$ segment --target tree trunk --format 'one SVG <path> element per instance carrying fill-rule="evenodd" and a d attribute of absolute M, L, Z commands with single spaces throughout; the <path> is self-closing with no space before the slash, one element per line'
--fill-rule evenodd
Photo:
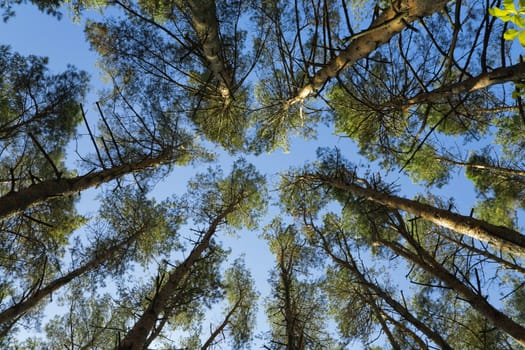
<path fill-rule="evenodd" d="M 202 254 L 209 246 L 210 242 L 218 227 L 228 214 L 234 211 L 234 208 L 237 203 L 233 203 L 213 221 L 201 240 L 192 250 L 187 258 L 179 265 L 170 272 L 167 282 L 163 285 L 153 298 L 147 308 L 125 337 L 116 348 L 119 350 L 142 350 L 148 338 L 149 333 L 151 332 L 160 315 L 167 307 L 173 294 L 177 289 L 180 282 L 189 272 L 195 262 L 200 258 Z"/>
<path fill-rule="evenodd" d="M 473 163 L 457 161 L 449 158 L 437 156 L 436 159 L 442 162 L 466 168 L 470 168 L 479 170 L 483 170 L 488 172 L 492 172 L 499 175 L 507 177 L 517 176 L 525 178 L 525 171 L 520 169 L 511 168 L 507 168 L 486 164 Z"/>
<path fill-rule="evenodd" d="M 222 322 L 214 331 L 207 340 L 201 348 L 201 350 L 207 350 L 211 345 L 212 347 L 213 343 L 219 334 L 221 334 L 230 321 L 230 319 L 238 307 L 239 307 L 242 300 L 242 296 L 240 296 L 240 297 L 236 302 L 232 308 L 225 317 Z"/>
<path fill-rule="evenodd" d="M 97 252 L 95 257 L 80 267 L 68 273 L 64 276 L 54 280 L 44 287 L 39 289 L 30 296 L 27 297 L 25 301 L 17 303 L 17 304 L 1 312 L 0 313 L 0 324 L 12 321 L 21 316 L 26 312 L 35 306 L 43 299 L 78 277 L 100 266 L 100 265 L 114 257 L 121 249 L 125 248 L 137 240 L 139 236 L 143 234 L 144 230 L 138 230 L 135 234 L 119 244 L 113 246 L 103 252 Z"/>
<path fill-rule="evenodd" d="M 444 8 L 448 0 L 397 0 L 376 19 L 371 25 L 369 29 L 350 38 L 351 42 L 348 47 L 315 74 L 311 83 L 303 87 L 296 96 L 288 101 L 288 105 L 292 105 L 303 100 L 313 94 L 322 87 L 332 78 L 336 77 L 340 71 L 353 65 L 358 60 L 366 57 L 381 45 L 389 42 L 392 37 L 400 32 L 404 29 L 412 22 L 422 17 L 428 16 Z"/>
<path fill-rule="evenodd" d="M 525 79 L 525 63 L 519 63 L 512 66 L 498 68 L 489 73 L 485 72 L 478 76 L 454 84 L 441 87 L 432 91 L 419 94 L 406 101 L 406 106 L 424 103 L 430 103 L 442 99 L 447 96 L 470 92 L 485 88 L 492 85 L 501 84 L 511 81 L 517 81 Z"/>
<path fill-rule="evenodd" d="M 222 52 L 222 44 L 219 35 L 219 25 L 217 17 L 215 0 L 189 0 L 188 4 L 191 14 L 192 23 L 200 42 L 208 67 L 219 82 L 219 88 L 221 95 L 227 103 L 231 100 L 231 90 L 232 80 L 231 73 L 227 68 Z"/>
<path fill-rule="evenodd" d="M 0 220 L 8 218 L 17 213 L 46 201 L 55 197 L 59 197 L 77 193 L 92 187 L 96 187 L 104 183 L 114 180 L 127 174 L 158 166 L 174 159 L 173 150 L 165 151 L 154 157 L 148 158 L 138 162 L 120 165 L 115 167 L 94 172 L 72 178 L 62 178 L 43 181 L 29 186 L 16 192 L 12 192 L 0 197 Z"/>
<path fill-rule="evenodd" d="M 322 241 L 323 248 L 327 254 L 331 257 L 334 262 L 342 268 L 349 271 L 349 273 L 356 277 L 360 285 L 369 290 L 384 301 L 397 313 L 404 319 L 411 323 L 415 327 L 438 345 L 441 349 L 448 350 L 453 350 L 447 342 L 443 339 L 439 333 L 431 329 L 416 317 L 400 303 L 396 300 L 387 292 L 374 283 L 371 283 L 359 270 L 350 252 L 346 254 L 350 261 L 340 258 L 333 253 L 328 242 L 325 237 L 319 230 L 315 229 Z M 366 303 L 372 303 L 375 301 L 371 300 Z"/>
<path fill-rule="evenodd" d="M 310 178 L 319 180 L 324 183 L 335 188 L 366 198 L 366 199 L 393 209 L 401 210 L 422 218 L 435 224 L 452 230 L 458 233 L 489 243 L 495 248 L 500 249 L 508 253 L 515 254 L 525 259 L 525 236 L 518 232 L 507 227 L 494 225 L 487 222 L 470 217 L 461 215 L 426 204 L 400 197 L 383 193 L 373 189 L 359 186 L 353 183 L 349 183 L 322 175 L 315 175 Z"/>
<path fill-rule="evenodd" d="M 410 245 L 416 249 L 417 254 L 397 243 L 382 239 L 379 241 L 397 254 L 416 264 L 432 275 L 443 281 L 446 285 L 455 291 L 473 307 L 478 312 L 492 323 L 496 327 L 507 333 L 523 346 L 525 346 L 525 328 L 520 325 L 490 304 L 485 297 L 475 292 L 461 281 L 438 262 L 422 247 L 410 235 L 400 224 L 397 231 L 408 241 Z"/>

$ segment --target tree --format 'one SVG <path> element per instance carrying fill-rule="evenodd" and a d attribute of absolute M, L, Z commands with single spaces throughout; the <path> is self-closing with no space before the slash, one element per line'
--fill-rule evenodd
<path fill-rule="evenodd" d="M 320 349 L 327 347 L 331 342 L 329 335 L 325 330 L 326 315 L 322 311 L 322 296 L 317 292 L 320 285 L 319 281 L 311 280 L 307 278 L 310 272 L 317 263 L 314 251 L 303 241 L 298 232 L 292 225 L 286 226 L 277 218 L 267 227 L 264 236 L 276 260 L 276 265 L 271 274 L 272 296 L 268 301 L 267 312 L 272 328 L 269 343 L 265 348 L 270 349 L 285 349 L 289 350 Z"/>
<path fill-rule="evenodd" d="M 42 276 L 40 284 L 18 296 L 12 295 L 12 299 L 20 299 L 0 312 L 0 325 L 10 325 L 51 295 L 74 280 L 87 274 L 97 274 L 101 277 L 111 272 L 117 273 L 129 262 L 146 262 L 154 249 L 159 251 L 162 245 L 172 240 L 166 237 L 167 232 L 176 230 L 181 219 L 176 210 L 169 210 L 172 205 L 168 203 L 156 204 L 151 200 L 146 199 L 143 193 L 132 193 L 129 189 L 116 192 L 106 198 L 104 202 L 98 216 L 108 227 L 104 229 L 102 222 L 97 222 L 97 226 L 108 232 L 95 231 L 95 243 L 86 251 L 78 254 L 78 259 L 82 261 L 79 266 L 51 280 L 49 276 Z M 115 206 L 117 197 L 120 203 Z"/>
<path fill-rule="evenodd" d="M 250 63 L 253 59 L 244 49 L 245 33 L 237 24 L 247 5 L 242 1 L 234 1 L 228 4 L 217 5 L 212 1 L 192 1 L 181 4 L 175 3 L 161 13 L 160 18 L 154 18 L 155 5 L 144 2 L 138 6 L 117 1 L 112 3 L 125 12 L 129 20 L 95 22 L 89 23 L 86 29 L 90 43 L 102 55 L 106 72 L 116 81 L 126 98 L 136 101 L 144 101 L 146 109 L 155 108 L 171 115 L 185 115 L 202 135 L 231 151 L 242 149 L 249 124 L 246 114 L 248 99 L 243 83 L 251 69 Z M 162 85 L 163 94 L 156 94 Z M 136 36 L 138 27 L 141 34 Z M 223 25 L 218 28 L 219 21 Z"/>
<path fill-rule="evenodd" d="M 367 192 L 352 191 L 344 185 L 350 181 L 361 183 L 367 188 L 391 198 L 391 188 L 376 176 L 369 179 L 361 179 L 348 170 L 349 165 L 335 152 L 324 152 L 318 164 L 316 175 L 312 176 L 312 167 L 306 168 L 305 172 L 296 174 L 294 188 L 287 187 L 285 192 L 293 194 L 284 198 L 294 215 L 300 215 L 312 239 L 332 258 L 338 267 L 350 270 L 354 277 L 353 282 L 370 291 L 402 316 L 421 332 L 442 348 L 454 348 L 441 334 L 453 336 L 448 325 L 443 333 L 427 327 L 431 321 L 418 319 L 419 316 L 391 298 L 391 293 L 385 292 L 376 279 L 373 283 L 360 269 L 365 268 L 362 260 L 357 260 L 354 256 L 361 256 L 359 249 L 369 250 L 368 266 L 374 256 L 389 259 L 382 250 L 389 249 L 395 256 L 404 258 L 412 266 L 410 272 L 419 267 L 426 277 L 417 283 L 432 291 L 431 296 L 435 293 L 454 293 L 469 305 L 467 319 L 471 317 L 485 320 L 502 332 L 506 333 L 522 345 L 523 326 L 488 301 L 483 286 L 485 281 L 480 277 L 477 264 L 484 264 L 485 259 L 493 256 L 485 254 L 478 257 L 478 251 L 472 252 L 469 245 L 456 245 L 458 240 L 446 227 L 435 220 L 423 221 L 428 218 L 422 212 L 413 212 L 406 207 L 400 208 L 391 202 L 378 200 Z M 323 215 L 324 228 L 316 224 L 317 216 L 330 201 L 338 201 L 341 206 L 342 218 L 330 213 Z M 367 304 L 369 313 L 377 317 L 378 304 Z M 454 321 L 462 324 L 475 334 L 480 331 L 474 331 L 476 321 L 467 325 L 466 321 Z M 501 333 L 494 332 L 494 343 L 504 347 Z M 399 337 L 390 336 L 393 347 L 402 348 Z M 399 210 L 405 210 L 412 218 L 410 226 Z M 392 317 L 387 323 L 394 324 L 399 334 L 405 334 Z M 358 290 L 352 294 L 352 299 L 364 293 Z M 326 176 L 334 182 L 324 183 L 321 179 Z M 290 186 L 290 179 L 286 179 L 284 186 Z M 328 185 L 328 190 L 323 190 L 322 185 Z M 300 205 L 291 204 L 300 200 Z M 465 306 L 460 304 L 457 309 Z M 418 338 L 410 336 L 413 340 Z"/>
<path fill-rule="evenodd" d="M 246 268 L 242 260 L 236 259 L 233 264 L 226 272 L 225 282 L 226 296 L 228 303 L 223 320 L 215 328 L 201 348 L 203 350 L 207 349 L 221 341 L 217 339 L 221 334 L 224 338 L 224 331 L 228 331 L 233 349 L 241 349 L 249 346 L 253 336 L 253 331 L 255 324 L 255 313 L 257 309 L 256 302 L 258 295 L 253 286 L 253 281 L 249 271 Z"/>
<path fill-rule="evenodd" d="M 165 280 L 158 283 L 157 288 L 148 305 L 141 315 L 117 346 L 118 349 L 141 349 L 148 342 L 148 338 L 160 316 L 169 317 L 172 308 L 172 304 L 178 302 L 171 299 L 180 283 L 186 279 L 200 259 L 203 254 L 214 254 L 215 246 L 213 239 L 219 227 L 223 226 L 226 222 L 233 227 L 254 227 L 256 218 L 264 207 L 264 180 L 255 170 L 253 166 L 242 160 L 235 163 L 231 174 L 227 177 L 222 179 L 212 172 L 197 177 L 190 186 L 195 192 L 191 194 L 198 205 L 192 209 L 192 219 L 197 223 L 205 223 L 208 227 L 199 231 L 199 236 L 188 256 L 180 263 L 167 273 Z M 211 268 L 217 264 L 210 264 Z M 210 253 L 206 253 L 209 249 Z"/>
<path fill-rule="evenodd" d="M 257 153 L 287 147 L 292 133 L 313 137 L 321 120 L 342 137 L 356 141 L 362 168 L 347 161 L 355 152 L 320 150 L 318 160 L 284 174 L 279 199 L 281 214 L 262 233 L 275 260 L 270 276 L 271 295 L 264 299 L 271 330 L 261 338 L 268 349 L 341 348 L 358 341 L 366 348 L 419 349 L 512 349 L 524 343 L 524 270 L 525 242 L 518 220 L 523 204 L 524 62 L 516 58 L 509 40 L 522 34 L 492 15 L 522 27 L 521 1 L 483 2 L 408 0 L 367 2 L 325 0 L 303 1 L 221 1 L 199 0 L 170 1 L 76 0 L 70 3 L 75 16 L 87 16 L 86 38 L 100 56 L 99 66 L 111 88 L 100 95 L 98 129 L 80 106 L 86 85 L 86 75 L 71 68 L 61 75 L 46 74 L 44 59 L 24 58 L 1 48 L 0 119 L 0 297 L 1 338 L 6 346 L 15 344 L 17 326 L 33 327 L 52 294 L 58 295 L 67 312 L 54 318 L 45 326 L 47 339 L 32 338 L 23 344 L 26 348 L 48 347 L 141 349 L 157 346 L 185 348 L 249 347 L 253 340 L 256 295 L 250 274 L 239 260 L 225 271 L 228 249 L 218 241 L 219 231 L 254 230 L 267 201 L 263 178 L 247 161 L 237 161 L 228 177 L 213 169 L 189 182 L 187 195 L 155 202 L 150 192 L 174 167 L 216 158 L 204 145 L 233 153 Z M 464 175 L 473 184 L 479 199 L 469 215 L 457 213 L 462 194 L 455 188 L 454 199 L 442 200 L 436 194 Z M 110 191 L 93 218 L 80 216 L 74 207 L 78 193 L 91 187 Z M 80 169 L 66 169 L 63 156 L 82 121 L 93 150 L 79 153 Z M 409 179 L 426 191 L 414 198 L 407 195 Z M 58 2 L 32 1 L 41 8 L 57 14 Z M 103 16 L 88 19 L 86 8 L 99 8 Z M 387 179 L 399 171 L 402 187 Z M 13 8 L 4 4 L 9 17 Z"/>

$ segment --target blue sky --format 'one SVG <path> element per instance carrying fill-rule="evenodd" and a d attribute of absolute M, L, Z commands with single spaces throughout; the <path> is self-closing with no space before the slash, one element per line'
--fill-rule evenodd
<path fill-rule="evenodd" d="M 97 91 L 104 87 L 96 67 L 97 54 L 91 50 L 85 40 L 82 23 L 74 23 L 66 12 L 60 21 L 55 18 L 41 13 L 33 6 L 21 5 L 16 7 L 16 16 L 9 19 L 7 23 L 0 22 L 0 43 L 10 45 L 13 51 L 26 55 L 45 56 L 49 58 L 49 70 L 55 73 L 63 71 L 69 63 L 90 73 L 91 79 L 90 84 L 91 88 L 85 106 L 88 117 L 93 120 L 97 117 L 95 103 L 97 99 Z M 271 187 L 276 186 L 279 179 L 278 173 L 292 166 L 299 166 L 310 160 L 314 160 L 316 147 L 325 146 L 335 146 L 345 149 L 350 149 L 350 153 L 357 154 L 355 147 L 346 139 L 334 137 L 328 128 L 323 127 L 317 140 L 307 142 L 300 139 L 293 139 L 289 152 L 285 153 L 279 150 L 271 154 L 263 154 L 257 157 L 247 158 L 266 174 Z M 256 282 L 256 286 L 263 298 L 270 292 L 267 280 L 269 276 L 269 270 L 273 265 L 273 259 L 264 242 L 258 236 L 260 232 L 241 232 L 236 236 L 222 235 L 219 239 L 232 248 L 232 260 L 243 254 Z M 182 194 L 185 190 L 184 185 L 196 171 L 203 170 L 211 164 L 204 164 L 196 168 L 175 168 L 171 176 L 157 186 L 152 194 L 159 199 L 172 194 Z M 80 210 L 87 213 L 95 213 L 98 206 L 95 200 L 96 190 L 89 190 L 81 194 Z M 226 173 L 235 159 L 225 154 L 220 154 L 220 164 Z M 259 331 L 264 331 L 264 307 L 259 307 Z M 276 208 L 271 208 L 266 223 L 274 216 L 278 214 Z M 89 141 L 85 140 L 79 146 L 90 147 Z M 53 307 L 47 309 L 50 314 L 59 310 Z M 79 149 L 80 152 L 92 152 L 92 149 Z M 74 166 L 74 155 L 71 151 L 71 165 Z M 90 126 L 94 127 L 94 120 Z M 217 318 L 212 316 L 211 321 Z M 203 329 L 208 329 L 206 324 Z"/>
<path fill-rule="evenodd" d="M 32 54 L 49 57 L 49 69 L 56 73 L 63 71 L 68 64 L 72 64 L 78 68 L 89 72 L 91 76 L 91 91 L 86 104 L 87 113 L 96 119 L 96 107 L 92 104 L 96 101 L 97 91 L 103 87 L 96 68 L 96 54 L 89 50 L 89 45 L 85 42 L 82 23 L 73 23 L 66 10 L 63 18 L 59 21 L 55 18 L 40 13 L 35 7 L 21 5 L 16 7 L 17 14 L 6 23 L 0 22 L 0 43 L 10 45 L 13 51 L 26 55 Z M 279 179 L 278 173 L 292 166 L 299 166 L 310 160 L 314 160 L 316 147 L 339 147 L 346 156 L 353 155 L 352 161 L 358 162 L 357 149 L 348 139 L 334 136 L 329 128 L 321 126 L 319 137 L 315 140 L 306 141 L 299 139 L 293 139 L 289 154 L 279 150 L 271 154 L 264 154 L 257 157 L 248 157 L 268 178 L 270 185 L 276 185 Z M 267 282 L 269 269 L 273 266 L 273 260 L 264 243 L 257 237 L 259 232 L 241 232 L 238 237 L 220 237 L 224 242 L 233 248 L 232 259 L 244 254 L 248 266 L 257 282 L 257 287 L 264 297 L 269 292 Z M 152 194 L 158 197 L 183 192 L 184 184 L 197 169 L 192 168 L 176 168 L 171 176 L 158 186 Z M 446 189 L 460 200 L 457 206 L 463 211 L 468 211 L 475 201 L 470 184 L 463 180 Z M 399 183 L 403 186 L 401 194 L 408 197 L 423 189 L 410 183 L 402 176 L 393 172 L 391 179 L 399 178 Z M 82 211 L 95 212 L 98 206 L 93 200 L 94 190 L 83 194 L 84 199 L 81 203 Z M 220 162 L 226 173 L 233 161 L 232 157 L 222 154 Z M 270 210 L 267 222 L 279 212 L 275 207 Z M 260 317 L 264 317 L 262 313 L 264 308 L 260 307 Z M 266 328 L 261 326 L 260 331 Z M 202 165 L 201 169 L 208 165 Z"/>

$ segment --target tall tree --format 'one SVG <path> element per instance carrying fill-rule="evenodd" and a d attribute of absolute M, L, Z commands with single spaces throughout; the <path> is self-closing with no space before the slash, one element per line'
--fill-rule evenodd
<path fill-rule="evenodd" d="M 175 245 L 173 239 L 168 236 L 170 232 L 174 232 L 180 223 L 181 219 L 174 205 L 166 202 L 157 205 L 154 201 L 146 199 L 144 193 L 132 193 L 128 188 L 113 193 L 104 200 L 94 226 L 98 229 L 94 233 L 93 244 L 86 249 L 76 248 L 78 257 L 81 262 L 67 272 L 49 276 L 42 275 L 40 284 L 18 295 L 12 295 L 12 305 L 2 305 L 3 309 L 0 313 L 0 325 L 11 327 L 14 322 L 61 288 L 82 276 L 96 273 L 102 280 L 105 275 L 122 273 L 126 264 L 130 262 L 139 262 L 144 263 L 148 261 L 153 250 L 160 252 L 165 244 Z"/>
<path fill-rule="evenodd" d="M 248 4 L 243 1 L 220 3 L 199 0 L 169 4 L 167 10 L 148 2 L 135 4 L 118 1 L 112 3 L 129 17 L 125 20 L 110 20 L 89 23 L 86 30 L 90 43 L 102 55 L 105 69 L 120 86 L 126 98 L 143 101 L 147 110 L 151 107 L 173 116 L 184 116 L 185 123 L 190 122 L 202 135 L 232 151 L 243 149 L 249 123 L 247 113 L 249 100 L 244 81 L 252 68 L 252 63 L 255 59 L 244 47 L 246 32 L 240 28 L 239 23 L 242 14 L 246 11 Z M 154 17 L 159 9 L 162 15 Z M 157 94 L 161 86 L 164 93 Z"/>
<path fill-rule="evenodd" d="M 490 244 L 508 253 L 513 253 L 521 257 L 525 257 L 525 236 L 518 231 L 503 226 L 499 226 L 468 216 L 456 214 L 449 210 L 440 208 L 424 203 L 400 197 L 392 194 L 390 189 L 380 183 L 380 177 L 374 177 L 369 181 L 358 176 L 355 172 L 354 167 L 341 157 L 339 151 L 325 152 L 321 149 L 320 153 L 321 161 L 319 166 L 312 169 L 306 169 L 305 172 L 296 174 L 294 181 L 302 181 L 311 182 L 313 187 L 318 183 L 333 189 L 335 193 L 346 199 L 345 192 L 357 198 L 362 198 L 392 209 L 402 210 L 440 226 L 451 229 L 457 232 Z"/>
<path fill-rule="evenodd" d="M 322 301 L 323 295 L 318 294 L 320 282 L 308 278 L 309 274 L 317 264 L 315 252 L 302 239 L 299 233 L 293 225 L 286 226 L 277 218 L 267 227 L 264 235 L 276 260 L 276 264 L 271 274 L 272 295 L 268 302 L 267 311 L 271 328 L 269 343 L 265 348 L 272 349 L 301 350 L 308 349 L 323 349 L 329 347 L 331 343 L 330 335 L 326 330 L 326 316 L 323 312 Z"/>
<path fill-rule="evenodd" d="M 458 234 L 451 233 L 438 222 L 431 220 L 425 222 L 425 216 L 406 209 L 412 219 L 410 225 L 395 206 L 375 199 L 366 193 L 357 193 L 345 190 L 344 186 L 333 188 L 329 185 L 327 190 L 315 180 L 316 176 L 310 177 L 308 172 L 312 168 L 306 168 L 306 174 L 298 175 L 296 179 L 302 179 L 295 188 L 287 188 L 284 199 L 293 214 L 300 217 L 317 242 L 329 255 L 337 265 L 350 270 L 355 279 L 368 290 L 372 291 L 397 312 L 404 312 L 404 317 L 418 330 L 443 347 L 457 347 L 447 339 L 447 335 L 455 336 L 448 326 L 444 327 L 438 324 L 429 329 L 433 322 L 428 319 L 419 319 L 421 315 L 414 311 L 406 312 L 406 306 L 396 304 L 376 281 L 367 280 L 366 274 L 358 269 L 366 269 L 363 261 L 354 257 L 363 255 L 355 253 L 359 248 L 367 250 L 367 260 L 370 265 L 376 255 L 380 259 L 389 259 L 384 248 L 390 249 L 394 257 L 402 257 L 412 266 L 406 276 L 411 276 L 413 270 L 417 267 L 423 271 L 427 279 L 410 281 L 431 289 L 431 294 L 450 292 L 468 304 L 466 320 L 450 319 L 461 324 L 475 335 L 477 333 L 474 319 L 483 320 L 491 324 L 498 329 L 491 340 L 485 339 L 488 345 L 492 340 L 499 347 L 505 348 L 505 333 L 512 337 L 518 344 L 523 344 L 523 326 L 509 314 L 497 308 L 487 297 L 485 277 L 479 277 L 481 268 L 488 275 L 488 266 L 481 267 L 491 255 L 479 254 L 480 249 L 471 251 L 470 245 L 458 245 Z M 377 176 L 366 180 L 360 179 L 347 170 L 348 164 L 335 152 L 326 154 L 317 165 L 317 173 L 343 183 L 350 180 L 360 183 L 378 193 L 386 193 L 391 192 L 390 186 L 382 182 Z M 315 222 L 322 211 L 331 201 L 339 201 L 342 214 L 341 219 L 331 213 L 323 215 L 324 225 L 322 229 Z M 407 334 L 395 323 L 396 332 Z M 368 305 L 372 312 L 378 305 Z M 494 263 L 503 263 L 498 259 L 494 259 Z M 395 317 L 386 323 L 393 324 Z M 458 310 L 466 305 L 457 305 Z M 311 180 L 310 186 L 304 184 Z M 421 300 L 425 300 L 423 291 Z M 502 285 L 509 283 L 502 280 Z M 437 308 L 432 312 L 439 312 Z"/>
<path fill-rule="evenodd" d="M 241 160 L 235 163 L 231 174 L 227 177 L 223 178 L 212 172 L 198 176 L 195 181 L 188 186 L 194 191 L 191 195 L 197 205 L 191 210 L 192 218 L 196 224 L 206 224 L 205 228 L 198 231 L 198 238 L 188 256 L 168 272 L 164 282 L 159 285 L 147 307 L 118 345 L 117 349 L 142 349 L 147 341 L 162 313 L 169 313 L 175 292 L 180 283 L 190 275 L 192 270 L 204 254 L 213 254 L 215 244 L 213 239 L 218 230 L 227 223 L 233 227 L 240 228 L 244 227 L 253 228 L 256 224 L 256 220 L 264 206 L 264 179 L 255 170 L 253 166 Z"/>
<path fill-rule="evenodd" d="M 211 348 L 222 341 L 218 337 L 230 339 L 232 349 L 241 349 L 249 346 L 253 336 L 257 306 L 256 303 L 258 295 L 253 286 L 253 280 L 249 272 L 241 259 L 237 259 L 229 269 L 225 272 L 225 287 L 228 304 L 225 309 L 225 314 L 221 322 L 215 326 L 208 338 L 200 348 L 204 350 Z M 228 332 L 227 338 L 224 332 Z"/>

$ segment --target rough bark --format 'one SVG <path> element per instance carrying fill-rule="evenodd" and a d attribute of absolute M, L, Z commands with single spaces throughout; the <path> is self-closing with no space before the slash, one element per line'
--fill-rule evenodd
<path fill-rule="evenodd" d="M 452 230 L 456 232 L 488 243 L 495 248 L 500 249 L 508 253 L 515 254 L 525 259 L 525 236 L 519 232 L 503 226 L 499 226 L 480 220 L 471 217 L 458 214 L 423 203 L 397 196 L 391 195 L 369 188 L 362 187 L 353 183 L 349 183 L 336 179 L 322 175 L 314 175 L 312 179 L 316 179 L 332 187 L 345 191 L 390 208 L 401 210 L 422 218 L 435 224 Z"/>
<path fill-rule="evenodd" d="M 231 101 L 231 91 L 232 79 L 230 71 L 227 68 L 222 52 L 222 44 L 219 35 L 219 25 L 217 17 L 215 0 L 189 0 L 188 3 L 191 15 L 192 23 L 200 42 L 208 67 L 219 82 L 219 89 L 222 96 L 226 101 Z"/>
<path fill-rule="evenodd" d="M 525 79 L 525 63 L 519 63 L 513 66 L 497 68 L 491 72 L 486 72 L 476 77 L 470 78 L 461 82 L 441 87 L 432 91 L 419 94 L 406 101 L 405 105 L 409 106 L 417 104 L 434 102 L 442 99 L 447 96 L 470 92 L 482 89 L 493 85 L 502 84 L 511 81 L 517 81 Z"/>
<path fill-rule="evenodd" d="M 37 305 L 42 300 L 70 282 L 74 279 L 100 266 L 104 263 L 117 255 L 120 250 L 124 249 L 134 242 L 144 231 L 140 230 L 124 241 L 96 254 L 93 258 L 78 268 L 73 270 L 62 277 L 56 279 L 49 283 L 44 287 L 37 290 L 23 301 L 16 304 L 0 313 L 0 324 L 12 322 Z"/>
<path fill-rule="evenodd" d="M 358 60 L 366 57 L 381 45 L 389 42 L 392 37 L 406 28 L 409 24 L 422 17 L 428 16 L 444 8 L 448 0 L 397 0 L 376 19 L 371 25 L 369 29 L 350 38 L 351 42 L 348 47 L 315 74 L 310 83 L 302 88 L 297 95 L 288 101 L 288 105 L 292 105 L 305 99 L 313 94 L 321 88 L 332 78 L 336 77 L 340 71 L 353 65 Z"/>
<path fill-rule="evenodd" d="M 37 183 L 18 191 L 8 193 L 0 198 L 0 220 L 8 218 L 17 213 L 41 203 L 52 198 L 65 196 L 80 192 L 89 188 L 98 186 L 102 184 L 116 179 L 128 174 L 159 166 L 174 159 L 173 150 L 163 152 L 156 156 L 133 163 L 128 163 L 108 169 L 93 172 L 72 178 L 61 178 L 48 180 Z"/>
<path fill-rule="evenodd" d="M 288 264 L 284 261 L 285 252 L 281 253 L 280 270 L 280 276 L 284 297 L 284 308 L 283 312 L 285 320 L 285 330 L 286 334 L 287 344 L 286 348 L 289 350 L 298 350 L 300 349 L 296 346 L 298 334 L 296 334 L 297 327 L 296 322 L 296 315 L 294 311 L 292 298 L 291 275 L 290 266 L 291 268 L 292 263 Z"/>

